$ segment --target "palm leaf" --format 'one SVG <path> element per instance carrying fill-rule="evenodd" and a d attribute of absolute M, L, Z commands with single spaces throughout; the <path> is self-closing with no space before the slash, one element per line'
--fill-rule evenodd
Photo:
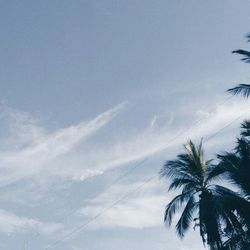
<path fill-rule="evenodd" d="M 187 184 L 190 188 L 192 186 L 194 189 L 197 185 L 197 182 L 187 177 L 185 178 L 174 178 L 171 183 L 168 190 L 170 190 L 168 191 L 174 190 L 178 188 L 183 187 L 183 188 L 187 186 Z"/>
<path fill-rule="evenodd" d="M 249 137 L 250 135 L 250 122 L 249 120 L 245 120 L 241 125 L 241 130 L 242 128 L 241 132 L 241 136 L 245 137 Z"/>
<path fill-rule="evenodd" d="M 234 152 L 227 152 L 221 155 L 217 156 L 220 161 L 218 166 L 222 168 L 224 168 L 227 178 L 234 184 L 238 186 L 246 195 L 250 195 L 250 181 L 249 183 L 250 177 L 250 146 L 249 141 L 243 138 L 239 138 L 237 141 L 237 146 L 235 147 Z"/>
<path fill-rule="evenodd" d="M 206 185 L 212 181 L 214 181 L 216 179 L 220 179 L 221 175 L 225 173 L 225 171 L 224 167 L 223 167 L 218 164 L 219 165 L 213 165 L 208 168 L 205 181 L 205 185 Z"/>
<path fill-rule="evenodd" d="M 182 238 L 184 237 L 185 232 L 189 229 L 190 225 L 191 222 L 193 218 L 193 214 L 194 212 L 198 207 L 198 205 L 199 203 L 195 201 L 194 197 L 192 196 L 189 200 L 185 207 L 179 220 L 176 225 L 176 231 L 178 235 Z"/>
<path fill-rule="evenodd" d="M 240 49 L 238 50 L 232 51 L 232 53 L 236 53 L 237 54 L 245 56 L 241 59 L 241 60 L 245 62 L 250 63 L 250 52 L 245 50 Z"/>
<path fill-rule="evenodd" d="M 184 192 L 179 195 L 176 196 L 166 207 L 164 218 L 164 222 L 169 226 L 172 224 L 172 220 L 175 213 L 180 209 L 184 202 L 187 202 L 192 196 L 194 192 L 192 191 L 186 191 L 188 192 Z"/>
<path fill-rule="evenodd" d="M 250 94 L 250 84 L 240 84 L 235 87 L 229 89 L 226 91 L 234 95 L 243 95 L 243 97 L 248 98 Z"/>

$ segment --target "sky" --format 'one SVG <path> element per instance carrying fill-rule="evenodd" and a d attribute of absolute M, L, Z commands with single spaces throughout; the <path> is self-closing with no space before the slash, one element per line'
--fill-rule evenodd
<path fill-rule="evenodd" d="M 183 150 L 183 146 L 190 138 L 196 142 L 203 138 L 207 158 L 214 158 L 217 153 L 232 149 L 242 120 L 249 117 L 249 101 L 238 97 L 231 97 L 226 93 L 227 89 L 237 84 L 250 82 L 249 65 L 241 62 L 239 57 L 230 52 L 235 49 L 250 49 L 245 37 L 250 30 L 249 1 L 238 1 L 132 0 L 73 0 L 34 1 L 0 0 L 0 118 L 0 249 L 41 250 L 47 249 L 64 250 L 153 250 L 198 250 L 203 249 L 198 233 L 191 228 L 183 240 L 176 236 L 174 227 L 168 228 L 163 224 L 164 207 L 176 193 L 167 192 L 168 180 L 160 179 L 158 173 L 166 160 L 172 159 Z"/>

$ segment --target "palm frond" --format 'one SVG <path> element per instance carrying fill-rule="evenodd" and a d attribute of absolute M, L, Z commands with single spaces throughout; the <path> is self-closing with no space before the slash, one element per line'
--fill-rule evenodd
<path fill-rule="evenodd" d="M 237 143 L 235 149 L 235 151 L 239 156 L 240 157 L 245 160 L 249 160 L 250 158 L 250 145 L 248 140 L 247 140 L 243 137 L 241 138 L 237 138 Z"/>
<path fill-rule="evenodd" d="M 201 188 L 199 184 L 195 182 L 195 183 L 190 182 L 190 183 L 185 184 L 182 189 L 183 194 L 184 192 L 193 191 L 195 193 L 200 192 L 201 190 Z"/>
<path fill-rule="evenodd" d="M 239 193 L 231 190 L 225 187 L 217 185 L 215 185 L 214 190 L 217 193 L 213 196 L 217 197 L 218 203 L 219 204 L 224 208 L 222 209 L 228 213 L 235 212 L 236 212 L 239 217 L 244 221 L 246 227 L 250 229 L 250 213 L 249 215 L 250 207 L 250 202 L 243 196 Z"/>
<path fill-rule="evenodd" d="M 250 195 L 250 181 L 249 183 L 250 177 L 250 145 L 248 141 L 244 138 L 240 138 L 237 140 L 237 144 L 233 152 L 227 152 L 221 155 L 217 155 L 218 159 L 220 160 L 219 165 L 220 166 L 225 169 L 225 172 L 227 177 L 231 182 L 239 187 L 246 195 Z"/>
<path fill-rule="evenodd" d="M 238 151 L 242 150 L 241 152 L 235 153 L 226 153 L 223 155 L 219 155 L 217 156 L 220 161 L 218 166 L 225 170 L 224 174 L 226 174 L 227 179 L 233 184 L 234 184 L 240 188 L 246 195 L 250 195 L 250 164 L 249 153 L 245 152 L 244 151 L 242 145 L 237 148 Z"/>
<path fill-rule="evenodd" d="M 192 141 L 190 141 L 185 145 L 184 146 L 187 152 L 177 155 L 177 160 L 173 160 L 167 161 L 161 170 L 160 173 L 161 176 L 166 177 L 172 179 L 179 178 L 179 179 L 183 178 L 184 179 L 188 177 L 188 178 L 193 180 L 194 181 L 202 181 L 207 167 L 206 163 L 210 163 L 210 161 L 206 162 L 203 158 L 202 141 L 198 147 L 196 147 Z"/>
<path fill-rule="evenodd" d="M 227 92 L 231 93 L 229 94 L 238 95 L 243 95 L 243 97 L 248 98 L 250 94 L 250 84 L 240 84 L 235 87 L 228 89 Z"/>
<path fill-rule="evenodd" d="M 216 196 L 221 205 L 223 205 L 223 209 L 225 209 L 233 211 L 241 209 L 246 206 L 247 206 L 248 210 L 250 207 L 250 203 L 239 193 L 225 187 L 218 185 L 214 185 L 212 191 L 215 198 Z"/>
<path fill-rule="evenodd" d="M 241 60 L 245 62 L 250 63 L 250 52 L 245 50 L 240 49 L 238 50 L 232 51 L 232 53 L 236 53 L 237 54 L 245 56 L 241 59 Z"/>
<path fill-rule="evenodd" d="M 172 220 L 175 213 L 180 209 L 184 202 L 186 202 L 192 197 L 193 193 L 192 191 L 186 191 L 188 192 L 184 192 L 179 195 L 176 196 L 166 207 L 164 218 L 164 222 L 169 226 L 172 224 Z"/>
<path fill-rule="evenodd" d="M 178 154 L 176 160 L 171 160 L 166 162 L 160 172 L 160 174 L 162 177 L 166 177 L 171 179 L 180 178 L 186 179 L 187 178 L 191 179 L 194 181 L 199 179 L 200 178 L 196 175 L 198 174 L 194 174 L 196 168 L 194 162 L 190 159 L 189 155 L 185 154 Z"/>
<path fill-rule="evenodd" d="M 219 165 L 211 165 L 210 168 L 208 168 L 206 176 L 205 183 L 206 185 L 212 181 L 214 181 L 216 179 L 220 179 L 221 175 L 223 175 L 225 172 L 224 166 L 223 168 L 222 166 L 218 164 Z"/>
<path fill-rule="evenodd" d="M 250 137 L 250 120 L 245 120 L 241 125 L 241 136 L 246 137 Z"/>
<path fill-rule="evenodd" d="M 187 176 L 186 178 L 174 178 L 169 186 L 169 191 L 177 189 L 181 187 L 183 187 L 183 188 L 187 186 L 188 185 L 192 185 L 192 187 L 195 187 L 197 184 L 198 183 Z"/>
<path fill-rule="evenodd" d="M 194 212 L 198 207 L 198 205 L 199 203 L 195 201 L 194 197 L 191 197 L 185 207 L 179 220 L 176 225 L 176 231 L 178 235 L 182 238 L 184 237 L 185 232 L 189 229 L 190 225 L 191 222 L 193 218 L 193 214 Z"/>

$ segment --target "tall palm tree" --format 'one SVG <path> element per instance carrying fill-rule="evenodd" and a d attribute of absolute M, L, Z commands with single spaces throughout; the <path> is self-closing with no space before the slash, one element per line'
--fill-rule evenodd
<path fill-rule="evenodd" d="M 228 232 L 227 237 L 228 239 L 224 242 L 223 246 L 224 246 L 223 250 L 227 250 L 236 249 L 232 246 L 237 246 L 237 249 L 244 250 L 250 249 L 250 202 L 248 201 L 249 197 L 249 192 L 250 188 L 249 179 L 250 176 L 249 171 L 249 156 L 246 152 L 249 147 L 243 139 L 238 139 L 238 145 L 236 149 L 238 151 L 234 153 L 227 152 L 222 155 L 218 155 L 219 160 L 220 158 L 220 163 L 218 164 L 216 172 L 219 172 L 224 175 L 224 177 L 240 188 L 241 196 L 246 198 L 243 200 L 245 201 L 241 200 L 236 207 L 234 201 L 228 206 L 233 205 L 235 206 L 232 209 L 237 216 L 239 224 L 238 229 Z"/>
<path fill-rule="evenodd" d="M 219 162 L 215 168 L 214 167 L 213 173 L 215 176 L 222 175 L 233 184 L 237 186 L 240 190 L 241 196 L 245 197 L 245 201 L 235 210 L 239 219 L 242 229 L 241 231 L 230 233 L 230 236 L 228 236 L 228 240 L 224 243 L 225 250 L 229 249 L 235 249 L 231 247 L 237 245 L 239 249 L 250 249 L 250 201 L 249 203 L 250 195 L 250 131 L 250 121 L 246 120 L 241 125 L 241 131 L 240 136 L 237 140 L 236 146 L 232 152 L 225 152 L 222 154 L 217 155 Z"/>
<path fill-rule="evenodd" d="M 212 182 L 217 175 L 211 162 L 211 160 L 206 161 L 204 158 L 204 153 L 202 147 L 202 142 L 196 147 L 192 141 L 189 141 L 185 146 L 185 153 L 177 155 L 177 159 L 166 162 L 160 173 L 163 177 L 169 178 L 171 182 L 168 190 L 173 190 L 181 188 L 181 193 L 174 198 L 166 207 L 164 220 L 166 224 L 170 226 L 174 215 L 180 208 L 184 206 L 183 211 L 176 225 L 176 233 L 182 238 L 193 222 L 195 227 L 198 226 L 200 231 L 200 236 L 202 237 L 203 243 L 208 245 L 212 249 L 222 249 L 223 243 L 226 239 L 226 233 L 236 233 L 241 227 L 240 222 L 235 210 L 244 199 L 242 198 L 236 193 L 222 186 L 213 184 Z"/>

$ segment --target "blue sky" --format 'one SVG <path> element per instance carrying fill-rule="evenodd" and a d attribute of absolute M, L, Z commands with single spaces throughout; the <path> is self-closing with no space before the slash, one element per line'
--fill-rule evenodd
<path fill-rule="evenodd" d="M 249 48 L 244 35 L 250 31 L 249 1 L 186 1 L 149 1 L 145 0 L 113 1 L 58 1 L 0 1 L 0 32 L 1 36 L 0 57 L 0 119 L 0 187 L 0 249 L 37 249 L 86 250 L 142 249 L 147 250 L 185 250 L 202 248 L 198 234 L 191 229 L 183 241 L 179 240 L 172 229 L 167 229 L 163 224 L 164 207 L 175 194 L 167 193 L 167 182 L 156 178 L 143 185 L 150 176 L 158 173 L 165 160 L 171 159 L 182 149 L 182 145 L 190 138 L 197 141 L 202 137 L 207 138 L 235 119 L 236 121 L 205 143 L 205 149 L 209 158 L 221 150 L 230 149 L 237 133 L 240 121 L 248 116 L 249 102 L 240 98 L 228 98 L 225 90 L 239 83 L 250 82 L 249 65 L 243 63 L 230 51 L 240 48 Z M 104 210 L 103 214 L 80 231 L 75 230 Z M 128 172 L 131 172 L 117 182 L 113 182 Z M 112 204 L 123 197 L 127 196 L 113 207 Z M 141 189 L 135 192 L 142 185 Z"/>

